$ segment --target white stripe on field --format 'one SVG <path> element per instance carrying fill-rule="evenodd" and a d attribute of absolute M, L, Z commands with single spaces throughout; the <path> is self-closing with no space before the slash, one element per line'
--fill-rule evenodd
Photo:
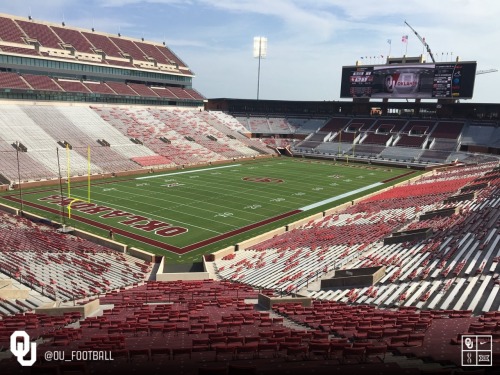
<path fill-rule="evenodd" d="M 379 182 L 351 191 L 347 192 L 343 194 L 317 202 L 301 208 L 299 208 L 299 210 L 306 211 L 316 208 L 322 205 L 330 203 L 344 198 L 364 191 L 367 190 L 383 185 L 383 183 Z"/>
<path fill-rule="evenodd" d="M 233 165 L 223 166 L 208 168 L 204 169 L 192 170 L 177 172 L 163 174 L 134 178 L 137 180 L 149 179 L 154 178 L 169 176 L 181 174 L 195 173 L 214 170 L 218 169 L 227 168 L 231 168 L 241 166 L 241 164 L 237 164 Z"/>

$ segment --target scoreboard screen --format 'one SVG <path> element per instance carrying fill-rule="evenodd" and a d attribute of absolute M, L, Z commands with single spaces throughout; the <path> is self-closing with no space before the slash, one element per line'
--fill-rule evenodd
<path fill-rule="evenodd" d="M 340 98 L 396 98 L 407 99 L 472 98 L 476 71 L 476 62 L 444 62 L 440 63 L 375 65 L 349 66 L 344 66 L 342 70 L 341 92 Z"/>

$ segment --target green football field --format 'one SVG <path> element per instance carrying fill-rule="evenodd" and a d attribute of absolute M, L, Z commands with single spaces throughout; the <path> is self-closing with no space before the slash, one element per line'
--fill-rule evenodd
<path fill-rule="evenodd" d="M 63 217 L 66 224 L 105 236 L 112 230 L 116 240 L 177 260 L 195 260 L 201 254 L 228 246 L 275 228 L 386 187 L 402 179 L 414 177 L 418 172 L 394 168 L 354 164 L 342 165 L 327 161 L 317 161 L 306 159 L 275 158 L 257 161 L 150 174 L 124 179 L 114 179 L 93 182 L 90 189 L 90 202 L 88 202 L 89 191 L 85 183 L 70 183 L 70 192 L 66 183 L 63 187 L 63 198 L 59 186 L 23 191 L 24 210 L 40 214 L 51 220 L 61 222 Z M 3 203 L 19 206 L 19 195 L 10 193 L 2 197 Z M 71 218 L 66 217 L 71 210 Z"/>

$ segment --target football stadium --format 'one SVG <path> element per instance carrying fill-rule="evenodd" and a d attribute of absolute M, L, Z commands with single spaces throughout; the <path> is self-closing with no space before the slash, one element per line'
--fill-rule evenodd
<path fill-rule="evenodd" d="M 475 61 L 426 62 L 422 56 L 389 58 L 381 64 L 356 64 L 342 67 L 340 101 L 302 101 L 207 98 L 194 87 L 194 72 L 167 44 L 5 14 L 0 14 L 0 363 L 2 374 L 345 374 L 494 374 L 500 364 L 500 104 L 463 103 L 459 100 L 472 98 L 476 75 L 481 74 Z"/>

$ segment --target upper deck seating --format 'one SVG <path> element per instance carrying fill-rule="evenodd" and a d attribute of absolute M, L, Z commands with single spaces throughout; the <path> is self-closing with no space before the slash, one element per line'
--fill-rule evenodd
<path fill-rule="evenodd" d="M 61 39 L 64 44 L 68 44 L 72 46 L 76 51 L 85 53 L 94 54 L 93 46 L 83 35 L 80 31 L 64 27 L 54 26 L 50 27 L 57 36 Z"/>
<path fill-rule="evenodd" d="M 26 35 L 23 30 L 19 27 L 17 23 L 10 18 L 0 17 L 0 39 L 7 42 L 11 42 L 15 43 L 24 44 L 25 43 L 24 39 Z"/>
<path fill-rule="evenodd" d="M 58 49 L 62 49 L 61 44 L 62 42 L 49 26 L 39 23 L 20 20 L 16 20 L 17 25 L 20 27 L 29 38 L 37 40 L 42 46 L 52 48 Z"/>

